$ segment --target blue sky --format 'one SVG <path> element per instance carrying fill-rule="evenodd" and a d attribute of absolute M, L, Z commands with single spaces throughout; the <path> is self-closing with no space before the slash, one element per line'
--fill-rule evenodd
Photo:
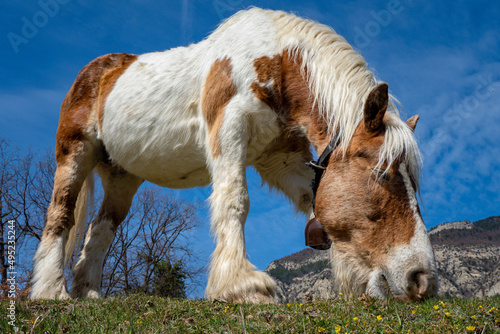
<path fill-rule="evenodd" d="M 57 0 L 30 1 L 12 0 L 0 3 L 1 30 L 0 35 L 0 136 L 23 148 L 31 147 L 39 152 L 54 147 L 59 108 L 66 93 L 80 69 L 97 56 L 112 52 L 143 53 L 167 49 L 200 41 L 216 28 L 221 19 L 252 5 L 266 8 L 286 10 L 331 26 L 360 51 L 380 79 L 389 83 L 391 91 L 402 102 L 402 119 L 417 113 L 421 116 L 416 133 L 424 158 L 422 189 L 425 222 L 429 228 L 443 222 L 468 219 L 473 221 L 500 213 L 500 4 L 495 1 L 420 1 L 412 0 L 350 1 L 267 1 L 221 0 L 199 2 L 187 1 L 99 1 Z M 303 231 L 305 217 L 296 215 L 286 200 L 262 187 L 260 178 L 249 170 L 251 209 L 246 226 L 247 248 L 251 261 L 263 270 L 273 260 L 304 248 Z M 196 246 L 203 251 L 207 262 L 214 245 L 209 237 L 208 212 L 204 208 L 199 216 L 206 223 L 197 236 Z M 172 193 L 190 200 L 205 201 L 210 192 L 209 187 Z"/>

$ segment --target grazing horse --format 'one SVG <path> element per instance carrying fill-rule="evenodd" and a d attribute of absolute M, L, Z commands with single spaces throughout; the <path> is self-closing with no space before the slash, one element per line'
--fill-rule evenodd
<path fill-rule="evenodd" d="M 272 302 L 276 283 L 265 273 L 257 270 L 248 260 L 245 245 L 244 226 L 250 204 L 245 171 L 247 166 L 254 166 L 264 181 L 285 194 L 300 212 L 319 220 L 333 243 L 331 249 L 336 282 L 341 291 L 384 298 L 391 295 L 403 299 L 417 299 L 435 295 L 437 291 L 437 275 L 433 252 L 416 200 L 420 167 L 420 154 L 413 133 L 418 116 L 402 122 L 385 83 L 379 84 L 362 57 L 340 36 L 329 27 L 282 12 L 253 8 L 238 13 L 224 22 L 207 38 L 199 43 L 162 52 L 135 55 L 120 53 L 104 55 L 91 62 L 81 70 L 62 104 L 55 151 L 57 164 L 52 198 L 42 239 L 36 253 L 31 297 L 39 298 L 99 297 L 103 259 L 118 227 L 126 216 L 135 193 L 144 180 L 169 188 L 187 188 L 212 184 L 211 205 L 211 229 L 217 243 L 211 259 L 206 294 L 207 298 L 235 302 Z M 64 266 L 74 247 L 76 232 L 82 228 L 87 195 L 91 190 L 93 170 L 100 175 L 104 189 L 104 199 L 97 216 L 88 229 L 83 249 L 73 270 L 74 278 L 70 293 L 66 288 Z M 327 148 L 333 150 L 316 193 L 310 187 L 314 172 L 306 163 L 312 160 L 311 146 L 319 155 Z"/>

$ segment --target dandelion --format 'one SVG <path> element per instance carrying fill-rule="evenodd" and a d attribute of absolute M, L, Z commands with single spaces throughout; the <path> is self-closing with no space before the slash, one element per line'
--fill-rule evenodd
<path fill-rule="evenodd" d="M 453 315 L 449 312 L 445 312 L 445 314 L 447 317 L 451 317 Z"/>
<path fill-rule="evenodd" d="M 474 315 L 470 317 L 473 319 L 475 319 L 476 316 Z"/>
<path fill-rule="evenodd" d="M 287 307 L 290 307 L 292 305 L 289 303 L 288 302 Z"/>
<path fill-rule="evenodd" d="M 229 309 L 229 306 L 226 306 L 224 310 L 224 314 L 225 312 L 226 314 Z"/>
<path fill-rule="evenodd" d="M 341 292 L 340 291 L 339 296 L 343 296 L 343 293 Z"/>
<path fill-rule="evenodd" d="M 465 328 L 469 331 L 474 331 L 475 329 L 475 327 L 473 326 L 468 326 Z"/>
<path fill-rule="evenodd" d="M 335 333 L 340 333 L 341 329 L 341 326 L 340 325 L 336 325 L 335 328 Z"/>
<path fill-rule="evenodd" d="M 378 315 L 377 318 L 378 321 L 381 321 L 382 320 L 382 316 L 380 315 Z"/>
<path fill-rule="evenodd" d="M 357 321 L 360 319 L 358 317 L 354 317 L 353 320 L 353 321 Z"/>
<path fill-rule="evenodd" d="M 435 305 L 432 307 L 436 310 L 439 310 L 439 305 Z"/>
<path fill-rule="evenodd" d="M 318 333 L 320 333 L 326 330 L 324 329 L 326 328 L 321 327 L 318 328 Z"/>
<path fill-rule="evenodd" d="M 479 307 L 480 309 L 484 307 L 482 306 L 481 304 Z"/>
<path fill-rule="evenodd" d="M 298 305 L 301 307 L 304 305 L 301 303 Z"/>
<path fill-rule="evenodd" d="M 488 311 L 490 313 L 496 309 L 497 308 L 493 307 Z"/>
<path fill-rule="evenodd" d="M 410 313 L 415 314 L 416 312 L 416 310 L 412 310 L 412 312 Z"/>

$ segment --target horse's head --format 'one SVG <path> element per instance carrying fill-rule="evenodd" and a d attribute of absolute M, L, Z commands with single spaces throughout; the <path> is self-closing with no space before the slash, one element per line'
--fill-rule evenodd
<path fill-rule="evenodd" d="M 411 135 L 419 116 L 411 117 L 405 125 L 393 126 L 396 117 L 386 112 L 388 104 L 388 88 L 386 84 L 381 84 L 372 90 L 364 104 L 364 118 L 357 128 L 346 151 L 333 153 L 318 189 L 316 200 L 316 215 L 333 242 L 332 249 L 334 272 L 339 289 L 345 293 L 358 294 L 366 293 L 374 297 L 384 298 L 390 295 L 406 300 L 419 299 L 436 295 L 437 291 L 437 274 L 433 250 L 420 213 L 416 197 L 417 185 L 415 166 L 410 166 L 413 162 L 405 155 L 409 153 L 402 149 L 396 157 L 392 156 L 389 167 L 386 160 L 381 160 L 382 152 L 394 140 L 402 139 Z M 388 131 L 402 131 L 402 133 L 388 133 Z"/>

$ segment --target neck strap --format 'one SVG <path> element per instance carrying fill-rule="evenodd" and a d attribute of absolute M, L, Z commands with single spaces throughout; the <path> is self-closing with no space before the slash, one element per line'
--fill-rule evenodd
<path fill-rule="evenodd" d="M 315 201 L 317 190 L 324 172 L 327 168 L 331 155 L 336 148 L 337 148 L 340 143 L 337 136 L 333 136 L 329 143 L 325 149 L 319 157 L 317 161 L 312 161 L 305 163 L 315 171 L 315 175 L 312 181 L 311 185 L 313 192 L 313 198 L 312 200 L 313 208 L 315 208 Z"/>

